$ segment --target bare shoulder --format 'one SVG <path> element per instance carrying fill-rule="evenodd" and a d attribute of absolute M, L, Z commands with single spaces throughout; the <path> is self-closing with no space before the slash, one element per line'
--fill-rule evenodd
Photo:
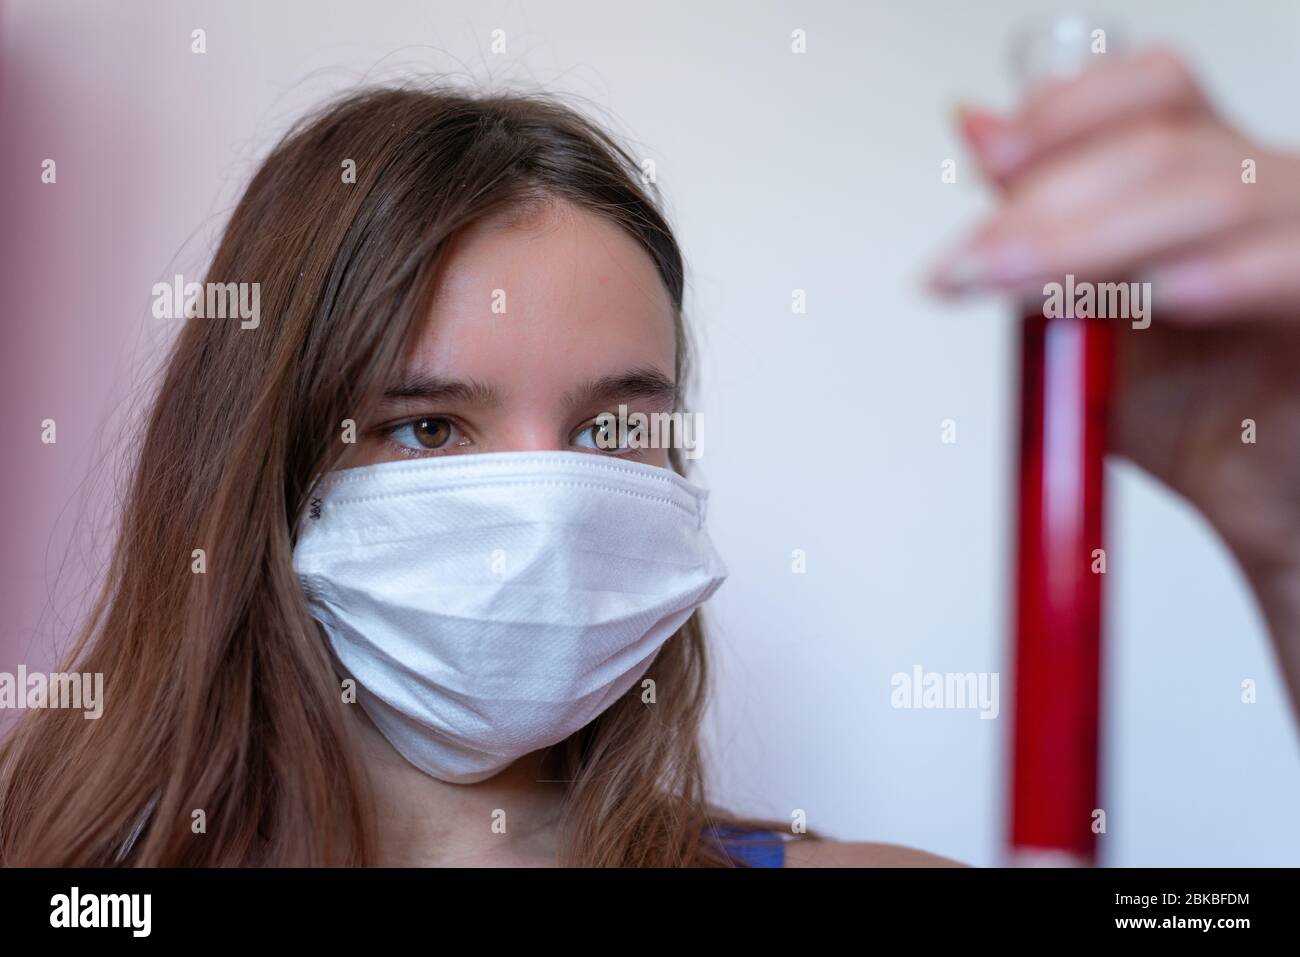
<path fill-rule="evenodd" d="M 845 867 L 849 868 L 870 867 L 965 867 L 969 865 L 920 850 L 892 844 L 865 842 L 846 842 L 823 840 L 794 840 L 785 844 L 785 867 Z"/>

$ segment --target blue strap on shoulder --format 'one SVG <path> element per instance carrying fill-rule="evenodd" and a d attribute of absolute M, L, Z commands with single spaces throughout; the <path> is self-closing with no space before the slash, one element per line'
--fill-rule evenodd
<path fill-rule="evenodd" d="M 784 843 L 776 832 L 746 830 L 726 825 L 709 825 L 708 829 L 715 841 L 730 857 L 751 867 L 772 868 L 784 867 Z"/>

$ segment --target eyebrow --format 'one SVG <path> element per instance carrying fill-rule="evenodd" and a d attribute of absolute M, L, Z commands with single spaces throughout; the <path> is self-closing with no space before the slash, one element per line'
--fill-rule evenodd
<path fill-rule="evenodd" d="M 621 373 L 601 377 L 585 383 L 570 391 L 563 401 L 570 409 L 616 398 L 633 399 L 671 403 L 677 399 L 677 387 L 675 382 L 657 369 L 650 367 L 640 367 Z"/>
<path fill-rule="evenodd" d="M 593 379 L 570 391 L 563 400 L 567 408 L 574 408 L 615 398 L 634 399 L 671 403 L 677 398 L 677 386 L 669 377 L 653 367 L 640 367 L 623 372 Z M 388 401 L 415 399 L 430 401 L 454 401 L 489 408 L 500 404 L 501 395 L 493 386 L 472 380 L 456 380 L 421 372 L 406 372 L 385 389 L 383 398 Z"/>
<path fill-rule="evenodd" d="M 407 372 L 385 389 L 383 396 L 385 400 L 419 399 L 433 401 L 455 401 L 487 407 L 496 406 L 500 401 L 500 395 L 494 387 L 472 380 L 453 380 L 430 374 Z"/>

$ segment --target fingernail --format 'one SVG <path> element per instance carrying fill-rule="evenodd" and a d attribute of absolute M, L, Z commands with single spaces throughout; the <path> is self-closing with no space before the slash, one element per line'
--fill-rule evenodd
<path fill-rule="evenodd" d="M 954 108 L 957 124 L 962 135 L 984 163 L 997 172 L 1009 170 L 1019 165 L 1028 157 L 1028 145 L 1010 121 L 988 110 L 959 102 Z"/>
<path fill-rule="evenodd" d="M 962 136 L 973 143 L 978 145 L 997 133 L 1006 123 L 991 111 L 958 101 L 953 108 L 955 120 Z"/>
<path fill-rule="evenodd" d="M 944 257 L 930 275 L 930 286 L 940 292 L 958 294 L 981 288 L 999 287 L 1008 288 L 1018 286 L 1034 277 L 1037 267 L 1032 247 L 1021 240 L 1004 240 L 991 245 L 964 246 L 948 256 Z"/>
<path fill-rule="evenodd" d="M 991 131 L 980 145 L 981 152 L 986 162 L 998 172 L 1008 172 L 1022 164 L 1029 155 L 1028 145 L 1020 135 L 1008 128 Z"/>
<path fill-rule="evenodd" d="M 940 261 L 939 265 L 930 272 L 929 282 L 931 287 L 940 292 L 958 294 L 970 291 L 984 284 L 988 276 L 988 264 L 984 255 L 977 250 L 962 250 Z"/>

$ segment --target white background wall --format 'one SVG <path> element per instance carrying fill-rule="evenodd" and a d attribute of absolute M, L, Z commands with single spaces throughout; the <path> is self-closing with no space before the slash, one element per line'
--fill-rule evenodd
<path fill-rule="evenodd" d="M 6 444 L 46 415 L 89 427 L 64 429 L 49 456 L 16 456 L 3 518 L 14 531 L 4 561 L 9 617 L 0 668 L 37 660 L 42 642 L 67 632 L 45 599 L 53 588 L 58 609 L 78 600 L 84 581 L 59 563 L 80 483 L 115 441 L 100 423 L 123 410 L 169 332 L 148 316 L 149 286 L 176 271 L 199 273 L 233 201 L 273 138 L 306 107 L 359 80 L 397 77 L 412 69 L 573 92 L 653 160 L 691 270 L 690 310 L 700 339 L 706 454 L 696 478 L 713 487 L 712 528 L 733 575 L 712 605 L 720 688 L 708 732 L 721 801 L 785 819 L 797 807 L 835 837 L 908 843 L 976 864 L 996 864 L 1001 846 L 1009 683 L 997 721 L 960 711 L 898 711 L 890 707 L 890 676 L 919 664 L 931 671 L 1008 671 L 1014 325 L 995 302 L 952 309 L 925 297 L 918 278 L 930 259 L 990 205 L 959 148 L 948 110 L 958 97 L 1006 107 L 1013 93 L 1004 53 L 1009 26 L 1044 2 L 586 2 L 74 3 L 15 0 L 3 8 L 6 176 L 26 176 L 46 155 L 61 157 L 58 200 L 20 193 L 12 209 L 24 256 L 37 267 L 8 297 L 8 343 L 21 342 L 23 368 L 6 386 Z M 1130 468 L 1112 468 L 1103 862 L 1114 865 L 1300 864 L 1300 751 L 1260 619 L 1233 565 L 1196 515 Z M 1257 2 L 1093 3 L 1129 25 L 1132 40 L 1167 40 L 1185 49 L 1222 105 L 1252 131 L 1296 144 L 1300 5 Z M 940 184 L 940 161 L 959 159 L 958 185 Z M 189 53 L 192 28 L 207 29 L 208 54 Z M 1259 703 L 1239 703 L 1242 678 L 1258 681 Z M 808 290 L 808 314 L 790 314 L 793 288 Z M 958 444 L 940 443 L 941 419 L 958 421 Z M 808 53 L 789 53 L 792 29 L 807 30 Z M 490 53 L 492 30 L 506 31 L 508 54 Z M 807 575 L 790 573 L 794 548 L 807 552 Z"/>

